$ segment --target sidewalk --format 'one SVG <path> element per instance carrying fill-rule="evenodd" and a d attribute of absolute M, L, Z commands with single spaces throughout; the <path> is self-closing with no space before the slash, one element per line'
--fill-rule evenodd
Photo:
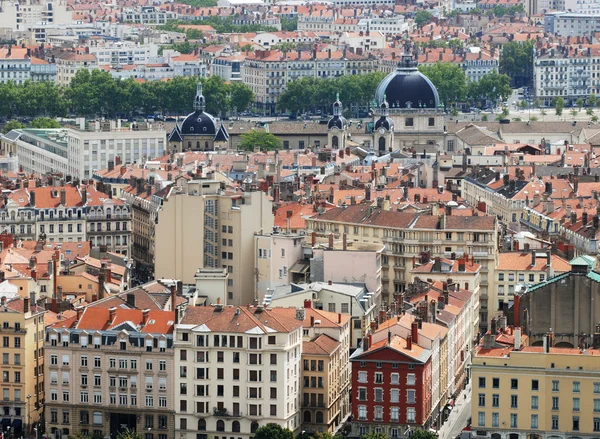
<path fill-rule="evenodd" d="M 470 406 L 469 402 L 471 397 L 471 382 L 469 382 L 466 387 L 456 398 L 454 407 L 450 413 L 448 418 L 439 430 L 438 433 L 439 439 L 453 439 L 460 432 L 453 432 L 454 427 L 463 413 L 465 406 Z M 464 423 L 470 416 L 469 412 L 467 416 L 462 416 L 464 419 Z M 463 398 L 466 393 L 467 399 Z M 460 428 L 464 428 L 465 425 Z"/>

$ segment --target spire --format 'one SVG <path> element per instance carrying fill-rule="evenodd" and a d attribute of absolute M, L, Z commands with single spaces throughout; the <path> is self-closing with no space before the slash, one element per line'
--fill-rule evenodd
<path fill-rule="evenodd" d="M 202 84 L 200 80 L 197 84 L 197 91 L 196 96 L 194 102 L 194 110 L 202 112 L 205 110 L 205 99 L 202 93 Z"/>
<path fill-rule="evenodd" d="M 333 106 L 333 116 L 341 116 L 342 105 L 339 99 L 339 91 L 336 95 L 336 100 Z"/>
<path fill-rule="evenodd" d="M 385 93 L 383 97 L 383 101 L 381 104 L 380 108 L 380 112 L 382 117 L 387 117 L 389 114 L 389 104 L 388 104 L 386 95 Z"/>

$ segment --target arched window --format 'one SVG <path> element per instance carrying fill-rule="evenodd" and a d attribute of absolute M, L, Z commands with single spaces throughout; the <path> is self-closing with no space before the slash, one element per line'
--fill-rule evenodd
<path fill-rule="evenodd" d="M 251 425 L 251 433 L 255 433 L 258 430 L 259 426 L 258 422 L 254 421 L 253 421 Z"/>
<path fill-rule="evenodd" d="M 316 414 L 316 423 L 320 423 L 319 424 L 323 423 L 323 412 L 319 411 L 317 411 Z"/>
<path fill-rule="evenodd" d="M 13 210 L 10 214 L 11 220 L 13 220 L 14 222 L 15 218 L 15 213 Z"/>
<path fill-rule="evenodd" d="M 109 208 L 107 208 L 106 211 L 106 217 L 107 219 L 111 219 L 112 213 L 111 209 Z"/>
<path fill-rule="evenodd" d="M 386 149 L 386 141 L 384 137 L 380 137 L 379 140 L 379 148 L 378 148 L 380 152 L 384 152 Z"/>
<path fill-rule="evenodd" d="M 190 141 L 188 141 L 188 149 L 191 150 L 192 148 L 192 142 Z"/>
<path fill-rule="evenodd" d="M 216 424 L 216 431 L 223 432 L 225 431 L 225 424 L 223 420 L 218 420 Z"/>
<path fill-rule="evenodd" d="M 333 136 L 332 139 L 332 148 L 338 148 L 339 146 L 339 141 L 338 136 Z"/>
<path fill-rule="evenodd" d="M 200 143 L 198 140 L 196 143 L 196 149 L 199 150 L 200 150 Z"/>
<path fill-rule="evenodd" d="M 232 432 L 240 432 L 240 422 L 238 421 L 233 421 L 232 426 Z"/>
<path fill-rule="evenodd" d="M 303 418 L 303 422 L 306 423 L 312 423 L 312 419 L 311 412 L 307 410 L 304 413 Z"/>
<path fill-rule="evenodd" d="M 198 430 L 201 431 L 206 431 L 206 420 L 204 419 L 199 419 L 198 422 Z"/>

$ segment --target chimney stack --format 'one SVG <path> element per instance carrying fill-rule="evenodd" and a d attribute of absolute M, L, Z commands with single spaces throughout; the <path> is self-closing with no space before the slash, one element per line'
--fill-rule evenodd
<path fill-rule="evenodd" d="M 412 340 L 411 335 L 408 335 L 406 339 L 406 347 L 408 351 L 412 350 Z"/>
<path fill-rule="evenodd" d="M 411 335 L 413 341 L 418 344 L 418 323 L 417 321 L 413 321 L 411 325 Z"/>

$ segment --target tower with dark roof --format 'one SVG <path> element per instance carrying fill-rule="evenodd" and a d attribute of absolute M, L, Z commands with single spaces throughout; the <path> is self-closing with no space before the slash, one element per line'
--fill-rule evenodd
<path fill-rule="evenodd" d="M 386 97 L 384 94 L 383 101 L 379 107 L 380 118 L 375 122 L 374 131 L 374 145 L 379 155 L 382 155 L 392 151 L 394 142 L 394 121 L 389 116 L 389 105 Z"/>
<path fill-rule="evenodd" d="M 336 100 L 333 105 L 333 115 L 328 124 L 328 146 L 334 149 L 342 149 L 346 147 L 347 129 L 347 120 L 342 116 L 343 106 L 339 98 L 339 92 L 336 96 Z"/>
<path fill-rule="evenodd" d="M 225 128 L 221 123 L 220 127 L 213 116 L 206 112 L 206 101 L 202 91 L 202 83 L 199 81 L 197 85 L 197 89 L 193 104 L 194 112 L 190 113 L 181 123 L 177 123 L 169 135 L 168 140 L 170 151 L 178 152 L 189 151 L 214 151 L 214 142 L 226 142 L 229 137 Z"/>

